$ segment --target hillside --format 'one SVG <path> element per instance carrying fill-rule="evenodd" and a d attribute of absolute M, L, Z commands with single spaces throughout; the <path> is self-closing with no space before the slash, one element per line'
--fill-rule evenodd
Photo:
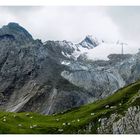
<path fill-rule="evenodd" d="M 15 134 L 19 133 L 44 134 L 55 134 L 60 133 L 65 134 L 90 133 L 94 134 L 99 133 L 117 133 L 121 132 L 117 129 L 122 129 L 121 133 L 140 133 L 139 127 L 138 126 L 140 125 L 140 121 L 136 121 L 135 119 L 140 120 L 140 115 L 138 115 L 139 111 L 140 101 L 140 81 L 137 82 L 129 85 L 121 89 L 120 89 L 112 95 L 104 99 L 102 99 L 91 104 L 86 105 L 55 115 L 56 114 L 50 115 L 42 115 L 35 113 L 26 113 L 28 112 L 21 113 L 17 113 L 1 112 L 0 115 L 0 133 L 10 133 Z M 125 129 L 121 127 L 117 125 L 125 125 Z M 129 117 L 127 116 L 131 116 L 131 121 L 128 121 Z M 122 118 L 123 120 L 123 124 L 121 122 Z M 112 120 L 113 116 L 115 116 L 114 119 L 113 118 Z"/>

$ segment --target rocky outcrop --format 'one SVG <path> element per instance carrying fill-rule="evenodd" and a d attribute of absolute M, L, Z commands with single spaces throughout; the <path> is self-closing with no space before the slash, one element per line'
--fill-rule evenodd
<path fill-rule="evenodd" d="M 102 118 L 101 121 L 101 125 L 98 129 L 98 133 L 101 134 L 139 134 L 140 132 L 140 108 L 139 106 L 136 106 L 128 108 L 128 110 L 126 111 L 124 116 L 121 116 L 117 114 L 113 114 L 108 118 Z"/>

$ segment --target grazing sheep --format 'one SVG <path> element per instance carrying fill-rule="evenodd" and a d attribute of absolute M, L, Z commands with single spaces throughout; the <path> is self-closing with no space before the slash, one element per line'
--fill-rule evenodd
<path fill-rule="evenodd" d="M 101 121 L 101 117 L 98 121 L 99 123 Z"/>
<path fill-rule="evenodd" d="M 106 105 L 105 108 L 109 108 L 109 105 Z"/>
<path fill-rule="evenodd" d="M 116 108 L 116 106 L 112 106 L 110 107 L 111 109 Z"/>
<path fill-rule="evenodd" d="M 23 124 L 18 124 L 19 127 L 23 126 L 21 125 Z"/>
<path fill-rule="evenodd" d="M 96 113 L 91 113 L 91 117 L 92 116 Z"/>
<path fill-rule="evenodd" d="M 78 122 L 81 120 L 77 119 Z"/>
<path fill-rule="evenodd" d="M 30 129 L 34 128 L 32 127 L 34 126 L 30 126 Z"/>
<path fill-rule="evenodd" d="M 33 124 L 33 128 L 37 127 L 36 123 L 34 126 Z"/>
<path fill-rule="evenodd" d="M 31 114 L 27 113 L 24 115 L 28 116 Z"/>
<path fill-rule="evenodd" d="M 65 123 L 61 124 L 65 126 L 67 124 Z"/>
<path fill-rule="evenodd" d="M 59 121 L 59 119 L 56 119 L 56 121 Z"/>
<path fill-rule="evenodd" d="M 3 122 L 6 122 L 6 119 L 4 117 Z"/>
<path fill-rule="evenodd" d="M 67 124 L 70 125 L 70 123 Z"/>
<path fill-rule="evenodd" d="M 62 132 L 64 130 L 62 129 L 58 129 L 59 132 Z"/>

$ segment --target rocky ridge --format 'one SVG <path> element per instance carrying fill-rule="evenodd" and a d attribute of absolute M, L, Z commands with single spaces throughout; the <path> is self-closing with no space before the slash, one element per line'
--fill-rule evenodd
<path fill-rule="evenodd" d="M 132 55 L 127 54 L 122 56 L 116 54 L 110 55 L 108 61 L 104 60 L 92 61 L 82 54 L 75 57 L 75 52 L 80 52 L 81 46 L 85 49 L 91 49 L 95 47 L 98 47 L 98 42 L 95 40 L 90 41 L 86 39 L 88 46 L 90 43 L 90 47 L 86 48 L 81 44 L 74 44 L 70 42 L 64 41 L 47 41 L 43 43 L 39 40 L 34 40 L 30 34 L 22 27 L 16 23 L 9 23 L 8 25 L 4 26 L 0 29 L 0 97 L 0 109 L 3 110 L 14 112 L 28 111 L 37 112 L 44 114 L 50 114 L 63 112 L 72 108 L 80 106 L 84 104 L 90 103 L 110 95 L 120 88 L 137 80 L 140 78 L 139 69 L 140 71 L 140 54 Z M 91 48 L 91 44 L 93 47 Z"/>

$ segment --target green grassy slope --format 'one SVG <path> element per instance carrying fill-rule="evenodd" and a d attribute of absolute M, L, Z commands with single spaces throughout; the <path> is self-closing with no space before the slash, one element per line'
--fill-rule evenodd
<path fill-rule="evenodd" d="M 90 133 L 97 133 L 97 128 L 100 124 L 98 121 L 99 118 L 110 116 L 110 114 L 115 113 L 123 114 L 125 110 L 129 107 L 135 105 L 140 105 L 139 88 L 140 90 L 140 81 L 137 82 L 132 84 L 126 87 L 119 90 L 114 94 L 106 98 L 84 106 L 68 111 L 62 114 L 52 115 L 47 116 L 38 114 L 36 113 L 18 113 L 0 112 L 0 133 L 4 134 L 8 133 L 11 134 L 19 134 L 17 133 L 27 134 L 31 133 L 32 134 L 54 134 L 58 133 L 69 134 L 73 133 L 76 134 L 80 131 L 80 133 L 86 133 L 82 130 L 84 130 L 85 126 L 89 124 L 90 122 L 94 122 L 95 126 L 92 128 L 92 132 Z"/>

